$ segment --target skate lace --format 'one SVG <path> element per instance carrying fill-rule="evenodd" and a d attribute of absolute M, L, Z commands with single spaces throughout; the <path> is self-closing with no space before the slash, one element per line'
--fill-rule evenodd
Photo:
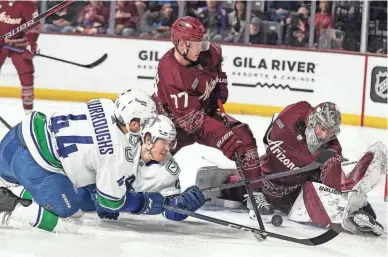
<path fill-rule="evenodd" d="M 254 199 L 256 204 L 258 205 L 256 206 L 266 206 L 270 205 L 267 201 L 263 193 L 253 192 Z M 248 194 L 245 194 L 244 197 L 246 197 L 245 201 L 250 200 Z"/>

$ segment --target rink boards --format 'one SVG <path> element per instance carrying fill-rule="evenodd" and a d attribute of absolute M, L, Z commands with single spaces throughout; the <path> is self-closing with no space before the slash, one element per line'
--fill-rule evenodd
<path fill-rule="evenodd" d="M 228 45 L 222 45 L 224 58 L 223 69 L 228 73 L 229 91 L 229 98 L 226 111 L 233 113 L 269 116 L 280 111 L 286 106 L 297 101 L 307 100 L 314 105 L 324 101 L 336 102 L 343 114 L 343 123 L 349 125 L 387 128 L 388 107 L 387 102 L 387 58 L 367 55 L 309 51 L 292 49 Z M 98 97 L 115 98 L 117 94 L 129 88 L 140 88 L 152 94 L 154 85 L 154 78 L 159 60 L 172 45 L 169 41 L 161 41 L 119 38 L 65 35 L 52 35 L 42 34 L 38 42 L 41 53 L 76 62 L 87 64 L 96 60 L 106 52 L 109 58 L 99 66 L 92 69 L 82 68 L 39 57 L 34 58 L 36 98 L 50 100 L 85 101 Z M 20 97 L 20 84 L 17 73 L 9 58 L 1 69 L 0 80 L 0 97 Z"/>

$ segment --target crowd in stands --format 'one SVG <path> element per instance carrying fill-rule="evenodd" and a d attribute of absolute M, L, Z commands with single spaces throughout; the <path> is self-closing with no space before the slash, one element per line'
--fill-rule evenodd
<path fill-rule="evenodd" d="M 211 41 L 221 42 L 276 45 L 283 45 L 297 47 L 311 47 L 321 49 L 339 49 L 351 51 L 360 51 L 362 8 L 363 1 L 318 1 L 316 5 L 316 12 L 315 17 L 310 16 L 312 1 L 252 1 L 251 6 L 251 12 L 247 17 L 247 1 L 222 1 L 208 0 L 206 1 L 184 1 L 184 14 L 198 18 L 205 25 Z M 66 8 L 46 18 L 43 28 L 45 32 L 91 34 L 104 34 L 122 36 L 149 37 L 154 38 L 170 38 L 170 26 L 177 19 L 181 2 L 164 0 L 166 1 L 116 1 L 114 17 L 110 17 L 111 1 L 76 1 Z M 367 52 L 387 54 L 387 1 L 371 1 L 370 5 L 368 47 Z M 46 8 L 50 8 L 59 2 L 48 0 Z M 313 22 L 315 26 L 312 39 L 310 28 Z M 245 36 L 245 29 L 249 29 L 249 37 Z M 246 19 L 250 16 L 250 22 L 247 27 Z M 111 20 L 114 20 L 114 26 L 109 26 Z"/>

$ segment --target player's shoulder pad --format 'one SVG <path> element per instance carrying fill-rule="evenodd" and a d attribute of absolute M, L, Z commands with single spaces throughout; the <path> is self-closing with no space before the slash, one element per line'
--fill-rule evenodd
<path fill-rule="evenodd" d="M 299 102 L 298 102 L 293 105 L 293 109 L 304 110 L 308 111 L 312 108 L 311 104 L 306 101 L 301 101 Z"/>
<path fill-rule="evenodd" d="M 222 54 L 222 49 L 220 45 L 215 43 L 211 43 L 209 49 L 210 57 L 213 65 L 216 66 L 220 65 L 223 59 Z"/>
<path fill-rule="evenodd" d="M 174 52 L 174 48 L 172 48 L 160 59 L 157 70 L 157 74 L 159 81 L 163 81 L 163 84 L 172 85 L 179 87 L 183 86 L 184 84 L 181 80 L 181 74 L 180 76 L 181 68 L 182 70 L 181 65 L 177 65 L 177 62 L 175 61 Z"/>

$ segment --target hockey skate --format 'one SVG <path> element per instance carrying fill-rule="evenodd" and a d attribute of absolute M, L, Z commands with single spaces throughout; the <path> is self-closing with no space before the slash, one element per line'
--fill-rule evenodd
<path fill-rule="evenodd" d="M 32 201 L 30 200 L 20 198 L 15 195 L 8 189 L 4 187 L 0 187 L 0 211 L 3 215 L 3 216 L 0 222 L 0 225 L 6 226 L 12 213 L 15 208 L 19 203 L 25 207 L 30 205 Z"/>
<path fill-rule="evenodd" d="M 272 205 L 268 203 L 263 193 L 261 192 L 253 192 L 253 194 L 255 202 L 254 204 L 256 204 L 261 215 L 270 215 L 274 214 L 274 209 Z M 256 220 L 256 217 L 251 200 L 249 198 L 248 194 L 245 194 L 244 197 L 246 197 L 246 204 L 249 211 L 249 217 L 254 220 Z"/>
<path fill-rule="evenodd" d="M 386 234 L 382 225 L 375 220 L 370 214 L 361 210 L 358 210 L 353 213 L 349 216 L 348 217 L 349 219 L 359 232 L 373 235 L 378 236 L 382 236 L 380 235 Z"/>

